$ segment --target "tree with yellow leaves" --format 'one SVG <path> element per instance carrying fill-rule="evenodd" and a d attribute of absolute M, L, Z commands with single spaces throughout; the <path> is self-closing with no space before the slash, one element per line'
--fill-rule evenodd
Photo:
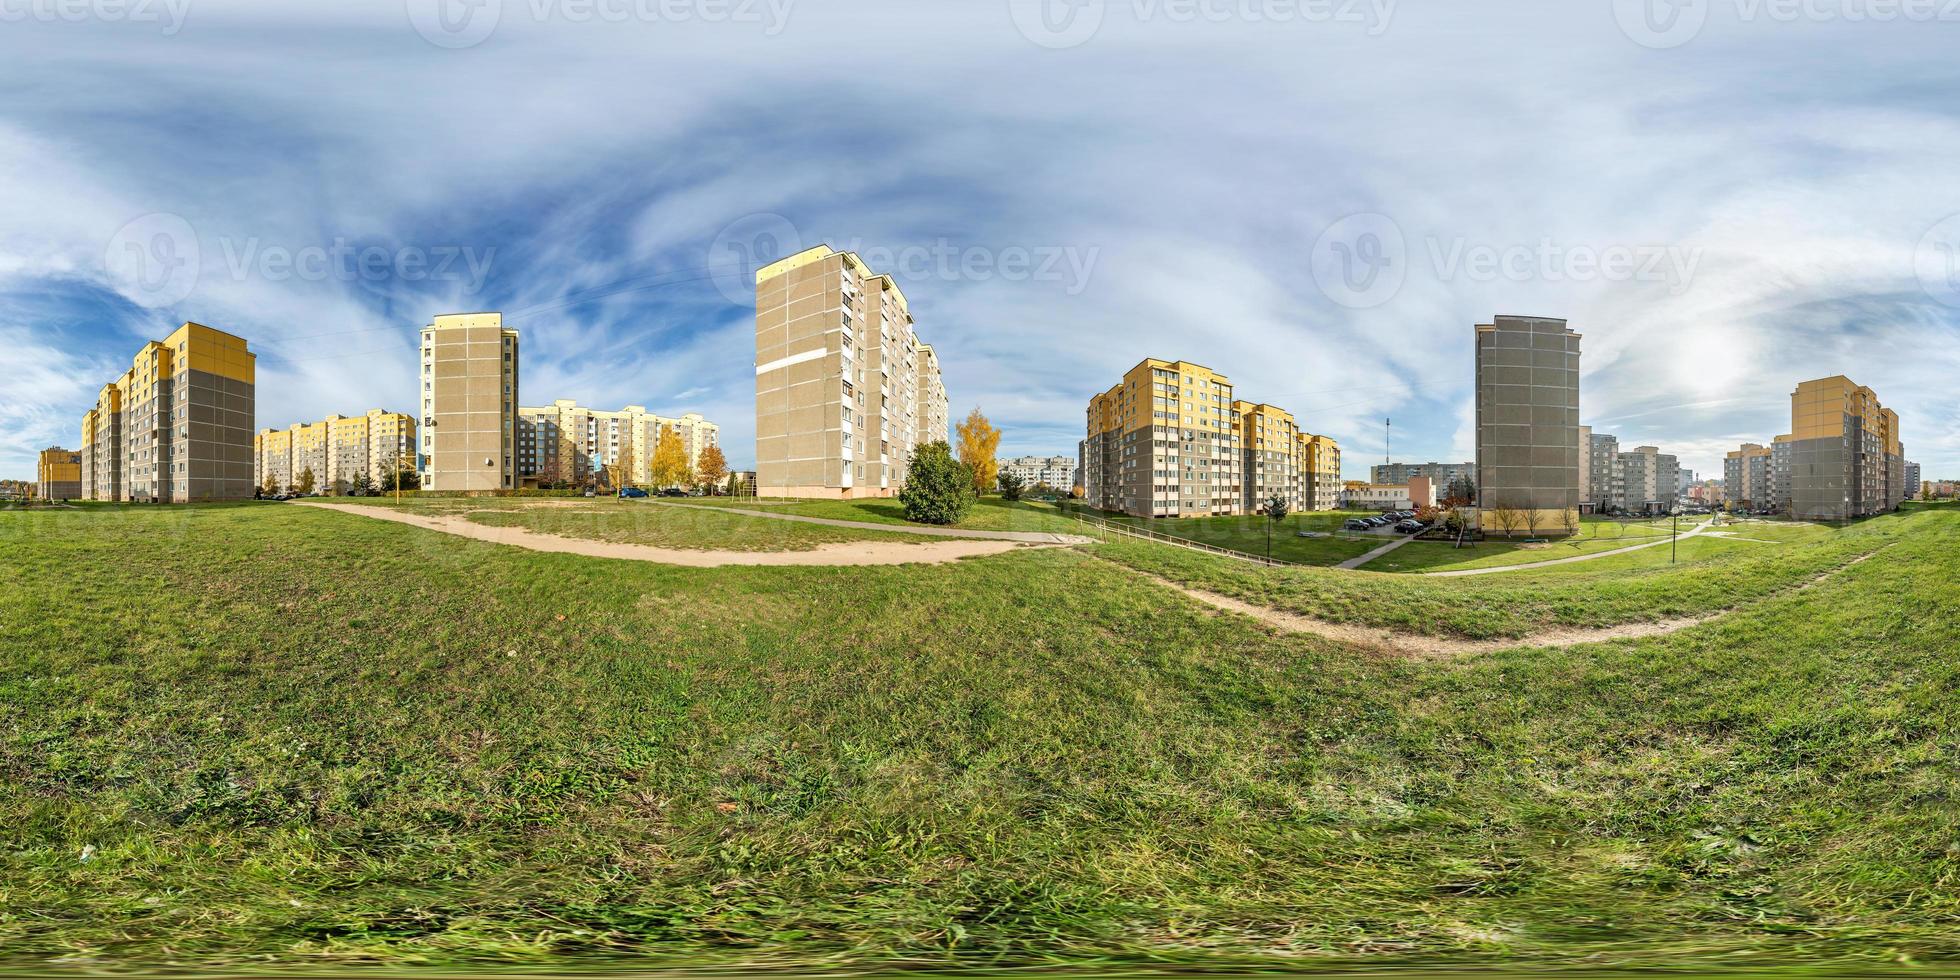
<path fill-rule="evenodd" d="M 729 472 L 724 455 L 717 444 L 703 447 L 696 465 L 696 479 L 703 485 L 711 486 L 720 484 Z"/>
<path fill-rule="evenodd" d="M 651 463 L 652 482 L 659 487 L 676 487 L 690 482 L 692 474 L 685 447 L 673 425 L 665 425 L 661 429 L 658 441 L 654 450 Z"/>
<path fill-rule="evenodd" d="M 997 461 L 996 456 L 1002 433 L 975 407 L 957 427 L 959 442 L 959 459 L 972 474 L 975 495 L 982 495 L 994 490 L 997 477 Z"/>

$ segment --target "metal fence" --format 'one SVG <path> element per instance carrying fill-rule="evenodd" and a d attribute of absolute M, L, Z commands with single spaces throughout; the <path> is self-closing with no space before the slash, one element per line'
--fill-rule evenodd
<path fill-rule="evenodd" d="M 1101 532 L 1102 539 L 1106 541 L 1111 535 L 1166 544 L 1176 547 L 1212 554 L 1270 567 L 1302 567 L 1300 564 L 1229 549 L 1136 527 L 1074 513 L 1069 515 L 1075 520 Z"/>

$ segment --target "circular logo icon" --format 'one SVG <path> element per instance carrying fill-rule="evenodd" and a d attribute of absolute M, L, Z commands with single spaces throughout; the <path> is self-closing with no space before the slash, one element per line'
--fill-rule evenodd
<path fill-rule="evenodd" d="M 195 288 L 200 274 L 200 254 L 197 236 L 191 225 L 183 217 L 170 213 L 153 213 L 138 218 L 122 226 L 109 241 L 103 256 L 104 268 L 110 280 L 124 296 L 144 307 L 153 308 L 170 306 L 187 298 Z"/>
<path fill-rule="evenodd" d="M 416 32 L 432 45 L 450 49 L 463 49 L 473 47 L 488 39 L 495 30 L 501 18 L 502 0 L 405 0 L 409 20 Z"/>
<path fill-rule="evenodd" d="M 1687 43 L 1699 35 L 1707 20 L 1709 0 L 1613 0 L 1614 16 L 1622 33 L 1637 43 L 1653 49 L 1670 49 Z"/>
<path fill-rule="evenodd" d="M 773 213 L 757 213 L 740 218 L 723 228 L 710 247 L 709 270 L 717 289 L 730 303 L 740 306 L 753 306 L 755 299 L 755 274 L 761 267 L 804 250 L 800 234 L 786 218 Z"/>
<path fill-rule="evenodd" d="M 1051 49 L 1073 48 L 1087 42 L 1099 31 L 1105 14 L 1106 0 L 1008 0 L 1011 17 L 1021 34 L 1036 45 Z"/>
<path fill-rule="evenodd" d="M 1379 306 L 1393 298 L 1402 286 L 1408 272 L 1405 241 L 1399 226 L 1387 216 L 1376 213 L 1359 213 L 1342 218 L 1324 231 L 1314 245 L 1311 257 L 1312 273 L 1322 293 L 1337 304 L 1354 309 L 1364 309 Z"/>
<path fill-rule="evenodd" d="M 1952 307 L 1960 307 L 1960 213 L 1948 217 L 1931 228 L 1921 240 L 1915 252 L 1915 269 L 1922 287 L 1935 300 Z"/>

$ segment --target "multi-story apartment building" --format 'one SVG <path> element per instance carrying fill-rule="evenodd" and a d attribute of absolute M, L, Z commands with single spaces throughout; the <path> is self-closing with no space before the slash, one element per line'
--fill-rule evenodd
<path fill-rule="evenodd" d="M 819 245 L 757 271 L 756 347 L 757 465 L 761 496 L 840 497 L 891 497 L 902 487 L 909 458 L 917 445 L 946 439 L 948 409 L 937 353 L 918 340 L 907 300 L 891 277 L 873 272 L 854 254 Z"/>
<path fill-rule="evenodd" d="M 1591 427 L 1582 427 L 1582 447 L 1585 457 L 1582 504 L 1589 505 L 1595 512 L 1607 512 L 1616 508 L 1624 496 L 1618 438 L 1610 434 L 1592 432 Z"/>
<path fill-rule="evenodd" d="M 1293 416 L 1277 406 L 1240 400 L 1231 404 L 1241 455 L 1242 494 L 1241 505 L 1244 513 L 1256 513 L 1275 497 L 1285 501 L 1290 510 L 1302 509 L 1300 470 L 1300 430 Z"/>
<path fill-rule="evenodd" d="M 1919 463 L 1908 461 L 1905 464 L 1905 479 L 1904 488 L 1908 499 L 1916 499 L 1923 494 L 1922 468 Z"/>
<path fill-rule="evenodd" d="M 520 355 L 518 331 L 504 327 L 500 313 L 439 314 L 421 332 L 420 470 L 423 490 L 478 492 L 513 490 L 518 486 L 515 461 Z"/>
<path fill-rule="evenodd" d="M 1339 509 L 1343 484 L 1341 477 L 1341 449 L 1331 436 L 1302 434 L 1300 438 L 1301 473 L 1301 509 L 1323 511 Z"/>
<path fill-rule="evenodd" d="M 1672 512 L 1679 494 L 1680 469 L 1677 456 L 1662 453 L 1655 446 L 1641 446 L 1618 454 L 1620 468 L 1615 509 L 1628 514 L 1663 514 Z"/>
<path fill-rule="evenodd" d="M 1883 407 L 1874 392 L 1840 375 L 1800 383 L 1793 393 L 1790 450 L 1791 513 L 1799 519 L 1834 520 L 1865 516 L 1893 510 L 1904 497 L 1905 463 L 1897 413 Z"/>
<path fill-rule="evenodd" d="M 1056 489 L 1065 490 L 1072 488 L 1077 478 L 1077 459 L 1064 456 L 1041 457 L 1025 456 L 996 460 L 998 471 L 1001 475 L 1012 475 L 1018 477 L 1024 486 L 1030 488 L 1041 485 Z"/>
<path fill-rule="evenodd" d="M 1792 507 L 1792 494 L 1791 473 L 1793 437 L 1787 433 L 1775 437 L 1771 443 L 1768 470 L 1767 508 L 1777 514 L 1790 514 Z"/>
<path fill-rule="evenodd" d="M 1245 512 L 1242 450 L 1231 382 L 1226 377 L 1196 363 L 1149 358 L 1130 369 L 1119 384 L 1092 399 L 1088 408 L 1087 497 L 1092 506 L 1139 516 L 1177 517 L 1240 514 Z"/>
<path fill-rule="evenodd" d="M 255 485 L 282 490 L 300 485 L 306 472 L 312 472 L 315 492 L 345 492 L 363 477 L 380 487 L 398 470 L 414 470 L 417 444 L 415 419 L 409 415 L 376 409 L 359 416 L 332 415 L 319 422 L 297 423 L 285 429 L 263 429 L 254 437 Z"/>
<path fill-rule="evenodd" d="M 1476 465 L 1472 462 L 1453 463 L 1427 462 L 1423 463 L 1396 463 L 1376 464 L 1371 467 L 1371 483 L 1378 485 L 1405 485 L 1414 477 L 1428 478 L 1441 495 L 1453 482 L 1466 478 L 1474 480 Z"/>
<path fill-rule="evenodd" d="M 669 435 L 679 441 L 689 472 L 697 471 L 702 451 L 719 443 L 719 426 L 695 412 L 672 418 L 648 412 L 644 406 L 627 406 L 618 411 L 601 411 L 582 407 L 572 400 L 559 400 L 546 407 L 520 407 L 518 438 L 519 474 L 525 484 L 600 484 L 610 487 L 654 484 L 653 463 L 661 440 Z"/>
<path fill-rule="evenodd" d="M 1755 443 L 1745 443 L 1739 449 L 1726 454 L 1724 468 L 1724 501 L 1736 509 L 1760 510 L 1772 507 L 1772 450 Z"/>
<path fill-rule="evenodd" d="M 40 500 L 61 501 L 80 499 L 82 495 L 82 454 L 76 451 L 59 448 L 50 448 L 40 452 L 37 463 L 37 495 Z"/>
<path fill-rule="evenodd" d="M 255 358 L 244 339 L 197 323 L 186 323 L 162 341 L 149 342 L 135 355 L 130 369 L 99 391 L 96 406 L 83 415 L 81 475 L 83 494 L 87 499 L 171 503 L 248 498 L 252 493 L 252 431 L 255 408 Z"/>
<path fill-rule="evenodd" d="M 1478 521 L 1486 533 L 1504 527 L 1503 512 L 1520 513 L 1523 525 L 1535 534 L 1560 533 L 1575 525 L 1579 501 L 1580 369 L 1581 335 L 1569 329 L 1565 320 L 1534 317 L 1496 316 L 1492 323 L 1475 326 Z"/>

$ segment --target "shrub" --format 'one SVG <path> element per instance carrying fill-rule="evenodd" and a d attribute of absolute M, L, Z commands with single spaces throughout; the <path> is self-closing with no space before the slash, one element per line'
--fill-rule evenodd
<path fill-rule="evenodd" d="M 953 525 L 963 519 L 974 502 L 973 475 L 969 468 L 954 458 L 950 445 L 943 440 L 916 448 L 909 462 L 907 479 L 898 496 L 907 520 L 917 523 L 939 525 Z"/>
<path fill-rule="evenodd" d="M 1015 474 L 1003 472 L 998 475 L 998 485 L 1002 498 L 1007 501 L 1018 501 L 1022 499 L 1024 492 L 1024 484 L 1022 479 Z"/>

